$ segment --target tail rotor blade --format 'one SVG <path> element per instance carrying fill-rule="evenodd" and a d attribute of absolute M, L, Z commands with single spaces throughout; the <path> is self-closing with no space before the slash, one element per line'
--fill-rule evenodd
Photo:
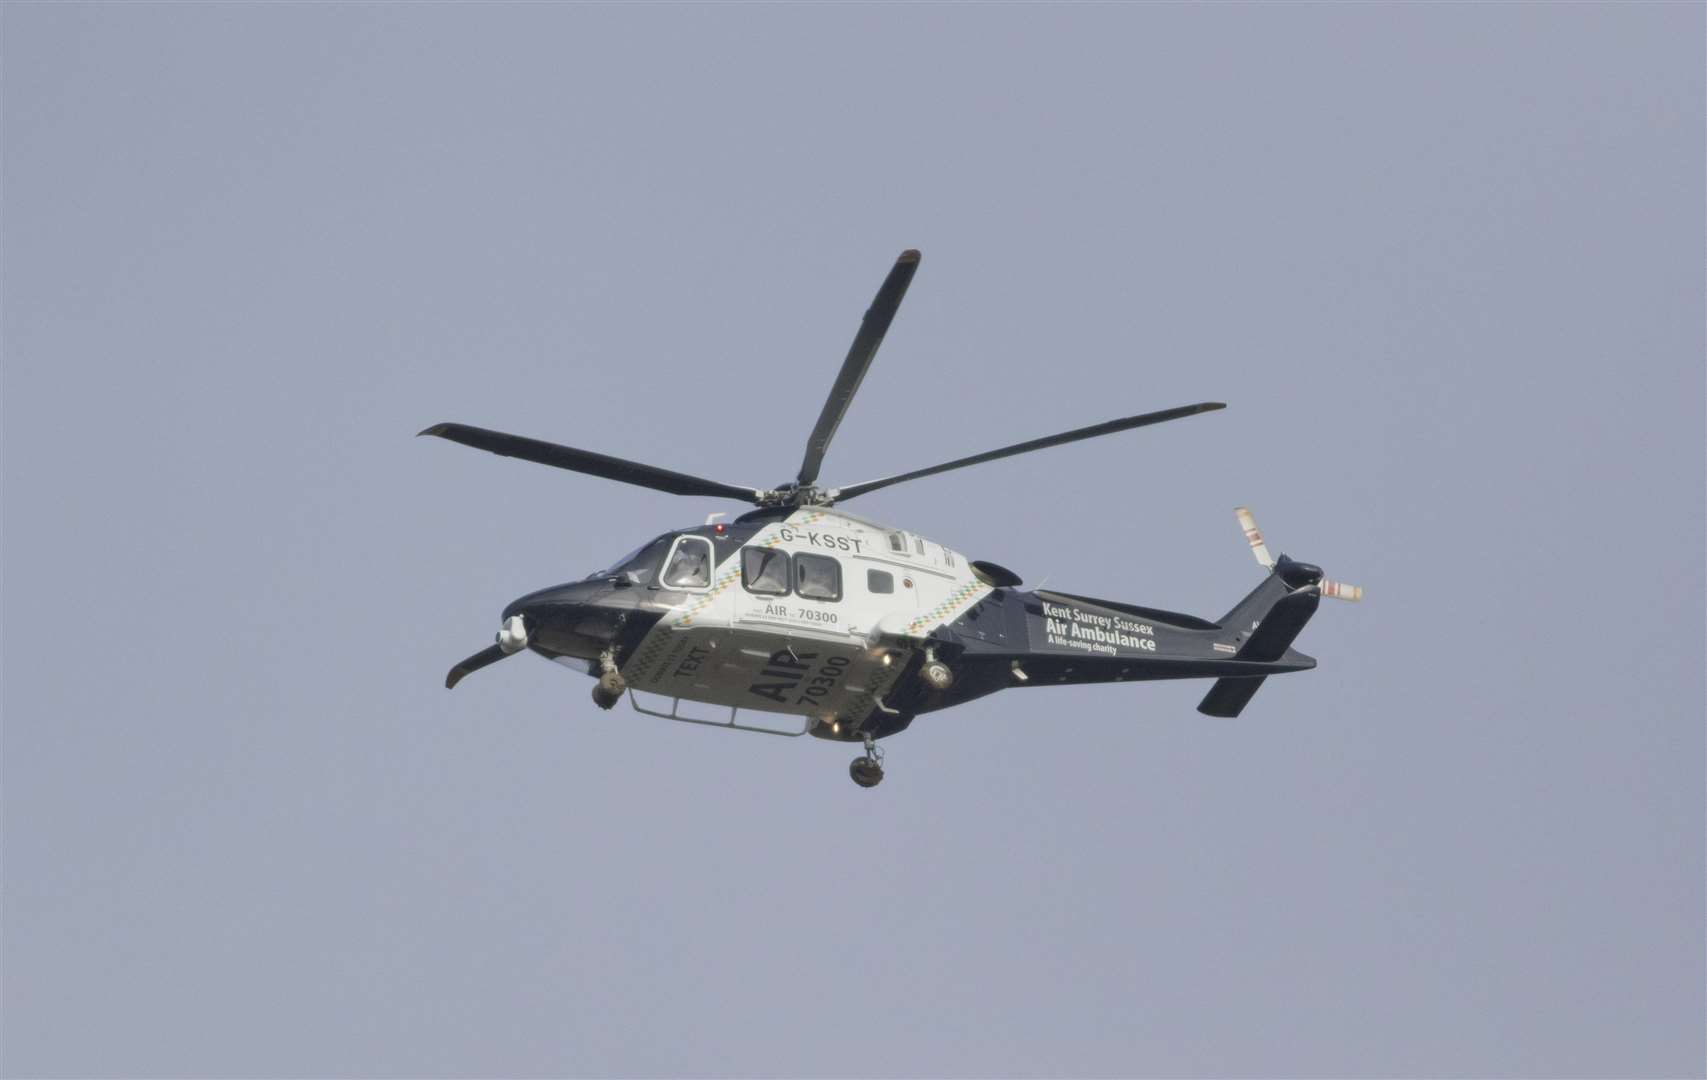
<path fill-rule="evenodd" d="M 1236 512 L 1237 518 L 1257 562 L 1265 568 L 1271 568 L 1275 565 L 1250 510 L 1245 507 L 1237 507 Z"/>
<path fill-rule="evenodd" d="M 1363 594 L 1363 589 L 1359 586 L 1323 579 L 1319 585 L 1320 595 L 1327 598 L 1349 601 L 1361 601 Z"/>

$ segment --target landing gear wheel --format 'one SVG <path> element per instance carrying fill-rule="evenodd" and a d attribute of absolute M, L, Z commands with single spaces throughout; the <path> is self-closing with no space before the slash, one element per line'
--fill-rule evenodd
<path fill-rule="evenodd" d="M 873 737 L 868 732 L 862 736 L 866 753 L 850 762 L 849 775 L 855 783 L 863 788 L 873 788 L 882 781 L 884 774 L 882 765 L 883 751 L 876 745 Z"/>
<path fill-rule="evenodd" d="M 601 674 L 592 694 L 593 701 L 600 708 L 607 711 L 613 708 L 621 699 L 627 689 L 625 681 L 616 662 L 614 649 L 607 649 L 598 656 L 598 663 Z"/>
<path fill-rule="evenodd" d="M 922 674 L 925 680 L 931 688 L 937 691 L 945 691 L 953 685 L 954 677 L 952 670 L 942 662 L 934 659 L 926 662 L 922 669 Z"/>
<path fill-rule="evenodd" d="M 849 767 L 850 776 L 855 783 L 863 788 L 871 788 L 876 786 L 882 781 L 884 774 L 881 764 L 872 758 L 862 756 L 853 759 Z"/>
<path fill-rule="evenodd" d="M 592 692 L 593 701 L 600 709 L 609 710 L 620 701 L 626 690 L 626 685 L 621 675 L 613 670 L 602 675 Z"/>

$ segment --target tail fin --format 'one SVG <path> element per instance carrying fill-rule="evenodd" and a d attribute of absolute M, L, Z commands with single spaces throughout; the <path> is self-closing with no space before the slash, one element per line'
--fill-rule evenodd
<path fill-rule="evenodd" d="M 1270 572 L 1268 577 L 1223 617 L 1220 624 L 1232 640 L 1217 642 L 1216 650 L 1234 653 L 1235 659 L 1271 663 L 1285 657 L 1293 641 L 1314 613 L 1322 596 L 1345 600 L 1360 600 L 1362 588 L 1324 579 L 1321 568 L 1291 560 L 1285 554 L 1274 560 L 1249 509 L 1241 506 L 1234 511 L 1256 561 Z M 1266 676 L 1221 677 L 1211 688 L 1198 707 L 1206 715 L 1236 717 L 1260 687 Z M 1295 657 L 1310 667 L 1315 663 L 1307 657 Z"/>
<path fill-rule="evenodd" d="M 1320 571 L 1282 556 L 1268 577 L 1224 617 L 1221 624 L 1238 641 L 1235 659 L 1265 662 L 1280 660 L 1319 606 L 1320 596 L 1316 588 L 1300 588 L 1286 579 L 1300 580 L 1312 573 L 1319 579 Z M 1266 676 L 1218 678 L 1197 708 L 1207 716 L 1237 717 L 1261 686 Z"/>
<path fill-rule="evenodd" d="M 1277 599 L 1239 647 L 1235 655 L 1237 659 L 1264 662 L 1280 660 L 1317 609 L 1320 599 L 1314 590 L 1291 591 Z"/>
<path fill-rule="evenodd" d="M 1289 593 L 1290 589 L 1277 573 L 1271 573 L 1219 620 L 1219 625 L 1228 630 L 1247 634 L 1256 628 L 1264 616 L 1275 603 Z"/>

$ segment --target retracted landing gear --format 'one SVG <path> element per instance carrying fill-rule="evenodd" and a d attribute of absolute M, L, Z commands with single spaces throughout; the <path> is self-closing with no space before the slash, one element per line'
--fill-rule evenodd
<path fill-rule="evenodd" d="M 626 691 L 626 683 L 617 667 L 611 650 L 607 650 L 598 657 L 602 673 L 592 692 L 593 701 L 600 709 L 609 710 L 619 702 Z"/>
<path fill-rule="evenodd" d="M 926 648 L 926 660 L 921 670 L 922 677 L 932 689 L 940 692 L 948 690 L 954 684 L 954 675 L 948 665 L 937 659 L 934 649 Z"/>
<path fill-rule="evenodd" d="M 850 776 L 855 783 L 863 788 L 873 788 L 882 781 L 884 774 L 882 765 L 883 751 L 881 747 L 877 746 L 872 736 L 868 733 L 864 735 L 865 753 L 851 762 L 849 769 Z"/>

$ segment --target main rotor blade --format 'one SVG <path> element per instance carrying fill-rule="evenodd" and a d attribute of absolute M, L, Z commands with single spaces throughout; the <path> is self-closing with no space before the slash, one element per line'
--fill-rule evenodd
<path fill-rule="evenodd" d="M 446 677 L 445 685 L 447 689 L 452 689 L 463 678 L 469 674 L 505 658 L 508 654 L 499 645 L 495 644 L 460 662 L 451 668 Z"/>
<path fill-rule="evenodd" d="M 835 496 L 838 502 L 875 490 L 903 482 L 976 464 L 1032 451 L 1224 408 L 1225 403 L 1205 402 L 1111 421 L 1055 435 L 1040 438 L 919 470 L 841 488 Z"/>
<path fill-rule="evenodd" d="M 860 327 L 808 441 L 798 480 L 801 486 L 808 486 L 816 482 L 824 455 L 869 367 L 890 325 L 922 258 L 918 251 L 909 249 L 900 255 L 864 316 Z"/>
<path fill-rule="evenodd" d="M 419 435 L 431 435 L 494 453 L 680 495 L 720 496 L 751 502 L 756 501 L 757 489 L 734 486 L 615 457 L 525 437 L 454 423 L 440 423 L 421 431 Z"/>

